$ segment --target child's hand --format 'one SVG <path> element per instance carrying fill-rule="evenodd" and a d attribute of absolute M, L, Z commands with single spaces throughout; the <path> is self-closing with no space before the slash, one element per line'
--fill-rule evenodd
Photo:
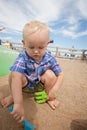
<path fill-rule="evenodd" d="M 18 123 L 21 123 L 23 121 L 24 117 L 24 109 L 22 104 L 14 104 L 13 111 L 10 113 L 13 115 L 14 119 L 18 121 Z"/>

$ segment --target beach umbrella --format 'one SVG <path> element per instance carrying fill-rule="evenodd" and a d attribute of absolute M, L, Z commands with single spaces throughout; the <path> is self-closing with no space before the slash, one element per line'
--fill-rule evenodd
<path fill-rule="evenodd" d="M 35 126 L 31 124 L 28 120 L 24 119 L 23 121 L 24 125 L 24 130 L 34 130 L 35 128 Z M 10 106 L 9 109 L 10 112 L 14 111 L 13 110 L 13 106 Z"/>
<path fill-rule="evenodd" d="M 7 48 L 4 46 L 0 46 L 0 76 L 4 76 L 10 73 L 10 69 L 9 71 L 10 66 L 14 63 L 14 61 L 18 55 L 19 53 L 11 49 Z"/>

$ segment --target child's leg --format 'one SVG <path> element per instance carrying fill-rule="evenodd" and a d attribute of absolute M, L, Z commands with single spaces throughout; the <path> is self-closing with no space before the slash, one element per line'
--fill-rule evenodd
<path fill-rule="evenodd" d="M 11 94 L 10 95 L 1 100 L 1 104 L 3 108 L 4 108 L 8 107 L 14 103 L 13 100 L 13 98 Z M 25 76 L 23 74 L 22 81 L 23 86 L 25 86 L 27 83 L 28 82 Z M 12 72 L 9 76 L 9 84 L 11 87 L 12 77 Z"/>
<path fill-rule="evenodd" d="M 49 96 L 49 93 L 51 89 L 52 89 L 57 79 L 56 75 L 52 72 L 54 71 L 48 70 L 41 76 L 41 80 L 45 85 L 45 90 Z M 53 99 L 49 99 L 47 102 L 52 109 L 54 109 L 58 106 L 59 102 L 56 98 L 56 96 L 55 96 L 54 95 Z M 55 94 L 56 95 L 56 92 Z"/>

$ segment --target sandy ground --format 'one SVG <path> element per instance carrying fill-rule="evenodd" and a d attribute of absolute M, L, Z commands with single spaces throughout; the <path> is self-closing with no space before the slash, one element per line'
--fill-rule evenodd
<path fill-rule="evenodd" d="M 24 104 L 26 119 L 36 126 L 36 130 L 73 130 L 74 126 L 72 124 L 73 120 L 78 120 L 76 119 L 82 120 L 86 120 L 87 122 L 87 62 L 83 61 L 67 59 L 59 59 L 60 65 L 61 65 L 65 75 L 63 84 L 58 93 L 59 96 L 57 97 L 60 102 L 60 106 L 55 110 L 51 110 L 51 109 L 46 103 L 44 104 L 36 104 L 32 96 L 26 93 L 24 95 Z M 0 130 L 23 130 L 23 124 L 17 124 L 12 117 L 9 112 L 8 109 L 4 109 L 0 107 Z M 0 77 L 0 100 L 6 96 L 10 93 L 10 90 L 8 84 L 8 76 L 4 76 L 6 77 Z M 81 130 L 83 130 L 82 128 Z"/>

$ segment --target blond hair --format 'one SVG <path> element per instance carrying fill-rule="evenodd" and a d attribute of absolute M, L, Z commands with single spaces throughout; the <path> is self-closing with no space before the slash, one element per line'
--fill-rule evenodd
<path fill-rule="evenodd" d="M 23 39 L 26 40 L 28 36 L 38 31 L 45 30 L 47 30 L 49 33 L 50 31 L 49 27 L 45 24 L 39 21 L 32 21 L 30 22 L 25 24 L 24 28 L 23 29 Z"/>

